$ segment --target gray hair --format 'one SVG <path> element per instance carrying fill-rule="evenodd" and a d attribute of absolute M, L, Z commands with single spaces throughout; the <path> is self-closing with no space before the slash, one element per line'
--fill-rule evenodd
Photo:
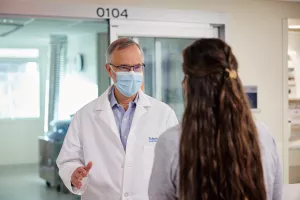
<path fill-rule="evenodd" d="M 106 52 L 106 63 L 109 63 L 112 55 L 114 51 L 118 50 L 122 50 L 125 49 L 130 46 L 134 45 L 138 47 L 141 52 L 142 56 L 144 55 L 143 52 L 143 51 L 139 44 L 137 43 L 133 40 L 129 38 L 121 38 L 111 43 L 108 48 Z"/>

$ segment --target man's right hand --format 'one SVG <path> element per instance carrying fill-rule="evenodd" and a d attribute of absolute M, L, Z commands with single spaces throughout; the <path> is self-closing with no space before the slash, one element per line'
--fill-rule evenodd
<path fill-rule="evenodd" d="M 81 182 L 84 177 L 87 177 L 89 172 L 92 167 L 92 162 L 90 162 L 86 165 L 88 166 L 81 167 L 78 167 L 73 173 L 71 177 L 71 181 L 72 185 L 78 189 L 80 189 L 82 185 L 82 183 Z"/>

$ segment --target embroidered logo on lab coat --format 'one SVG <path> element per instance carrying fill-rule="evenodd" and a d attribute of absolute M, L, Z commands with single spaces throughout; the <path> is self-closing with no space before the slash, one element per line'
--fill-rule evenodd
<path fill-rule="evenodd" d="M 158 138 L 153 137 L 149 137 L 148 140 L 149 143 L 156 143 L 158 140 Z"/>

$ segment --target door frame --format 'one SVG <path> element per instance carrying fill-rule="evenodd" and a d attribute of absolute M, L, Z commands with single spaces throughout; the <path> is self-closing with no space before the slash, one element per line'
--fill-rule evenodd
<path fill-rule="evenodd" d="M 112 19 L 111 16 L 107 16 L 99 17 L 97 14 L 97 9 L 101 7 L 101 8 L 105 9 L 109 8 L 111 9 L 115 8 L 121 11 L 125 9 L 127 10 L 128 18 L 121 16 L 117 19 L 136 20 L 144 20 L 178 22 L 190 22 L 206 24 L 224 25 L 227 24 L 228 19 L 228 15 L 223 12 L 213 12 L 194 10 L 161 9 L 157 8 L 148 8 L 128 6 L 104 5 L 73 2 L 35 2 L 12 0 L 4 0 L 4 2 L 1 2 L 0 15 L 10 15 L 27 16 L 50 17 L 76 18 L 97 19 Z"/>
<path fill-rule="evenodd" d="M 212 12 L 197 10 L 162 9 L 154 8 L 145 8 L 141 7 L 108 5 L 100 5 L 84 3 L 72 2 L 30 2 L 26 1 L 26 2 L 15 0 L 5 0 L 1 2 L 0 11 L 0 16 L 7 15 L 19 16 L 40 17 L 67 18 L 81 18 L 86 20 L 90 19 L 93 20 L 97 19 L 102 20 L 108 19 L 113 21 L 120 20 L 124 20 L 128 21 L 133 20 L 151 21 L 162 22 L 177 22 L 186 23 L 209 24 L 219 29 L 218 34 L 221 39 L 227 41 L 227 35 L 228 31 L 227 28 L 229 16 L 227 13 L 221 12 Z M 126 9 L 127 11 L 128 17 L 121 16 L 116 19 L 111 16 L 105 15 L 103 17 L 99 17 L 97 12 L 99 8 L 108 9 L 117 9 L 121 12 Z"/>
<path fill-rule="evenodd" d="M 109 22 L 110 42 L 116 41 L 119 37 L 140 37 L 163 38 L 172 38 L 193 39 L 197 39 L 200 37 L 220 37 L 220 31 L 223 31 L 224 26 L 218 26 L 208 23 L 184 22 L 157 21 L 133 20 L 118 20 L 111 19 Z M 162 101 L 161 72 L 161 63 L 156 63 L 155 70 L 156 71 L 155 75 L 156 79 L 155 98 Z M 156 40 L 155 47 L 158 47 L 162 44 Z M 160 57 L 162 52 L 156 52 L 156 57 Z M 139 43 L 137 38 L 133 39 L 138 43 Z M 111 79 L 111 85 L 113 82 Z M 144 89 L 144 87 L 141 88 Z"/>
<path fill-rule="evenodd" d="M 219 26 L 213 25 L 209 23 L 183 22 L 156 21 L 150 20 L 152 21 L 138 20 L 118 20 L 110 19 L 109 22 L 110 38 L 110 42 L 115 41 L 119 36 L 148 37 L 175 38 L 188 38 L 197 39 L 200 35 L 203 37 L 211 37 L 212 34 L 215 37 L 220 37 L 221 31 L 224 32 L 224 26 Z"/>
<path fill-rule="evenodd" d="M 282 84 L 282 93 L 283 95 L 282 100 L 283 104 L 282 109 L 283 114 L 282 119 L 282 153 L 281 151 L 282 155 L 283 176 L 283 180 L 285 184 L 289 184 L 289 143 L 290 131 L 288 123 L 289 118 L 288 87 L 288 30 L 288 20 L 289 19 L 285 18 L 282 21 L 282 33 L 283 37 L 282 42 L 282 54 L 283 52 L 282 59 L 283 63 L 282 64 L 282 79 L 283 83 Z"/>

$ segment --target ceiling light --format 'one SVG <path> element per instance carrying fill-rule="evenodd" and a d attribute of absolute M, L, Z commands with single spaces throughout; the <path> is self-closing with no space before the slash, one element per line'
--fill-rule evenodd
<path fill-rule="evenodd" d="M 289 25 L 289 29 L 300 29 L 300 25 Z"/>

